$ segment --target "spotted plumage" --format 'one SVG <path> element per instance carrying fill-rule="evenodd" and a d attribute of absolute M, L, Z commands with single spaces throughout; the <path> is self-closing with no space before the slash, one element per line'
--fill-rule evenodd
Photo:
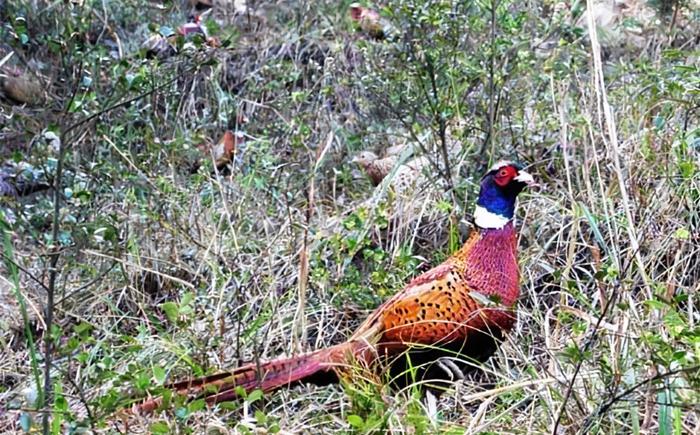
<path fill-rule="evenodd" d="M 338 345 L 299 356 L 279 359 L 264 363 L 245 365 L 231 371 L 169 385 L 175 392 L 194 398 L 203 396 L 210 404 L 237 397 L 236 386 L 248 391 L 257 388 L 269 391 L 303 382 L 325 384 L 353 374 L 348 368 L 358 364 L 369 370 L 388 373 L 393 383 L 400 387 L 416 380 L 426 380 L 430 386 L 439 386 L 446 374 L 441 359 L 447 358 L 465 365 L 484 361 L 494 352 L 504 336 L 515 324 L 514 306 L 519 295 L 519 275 L 516 251 L 516 231 L 512 221 L 516 197 L 524 187 L 533 183 L 532 177 L 515 164 L 504 162 L 494 166 L 483 178 L 477 206 L 484 210 L 482 219 L 462 248 L 441 264 L 411 280 L 406 286 L 374 311 L 347 341 Z M 134 406 L 135 411 L 151 411 L 160 404 L 160 399 L 151 399 Z"/>
<path fill-rule="evenodd" d="M 411 153 L 410 147 L 402 146 L 400 150 L 398 147 L 393 147 L 387 150 L 385 157 L 380 157 L 370 151 L 364 151 L 358 154 L 352 161 L 356 163 L 362 168 L 375 186 L 379 185 L 393 170 L 395 171 L 389 183 L 389 185 L 394 192 L 400 195 L 408 192 L 417 185 L 423 175 L 423 171 L 430 167 L 430 161 L 425 157 L 418 157 L 412 158 L 396 166 L 401 158 L 403 152 Z"/>

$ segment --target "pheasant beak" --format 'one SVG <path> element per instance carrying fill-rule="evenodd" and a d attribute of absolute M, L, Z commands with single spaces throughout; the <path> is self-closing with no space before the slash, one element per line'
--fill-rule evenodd
<path fill-rule="evenodd" d="M 522 170 L 517 173 L 519 174 L 514 178 L 514 180 L 522 183 L 530 187 L 532 187 L 537 186 L 532 175 Z"/>

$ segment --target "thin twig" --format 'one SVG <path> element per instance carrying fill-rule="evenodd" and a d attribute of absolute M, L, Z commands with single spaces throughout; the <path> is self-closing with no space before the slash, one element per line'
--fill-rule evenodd
<path fill-rule="evenodd" d="M 445 167 L 445 176 L 448 190 L 453 193 L 453 183 L 448 154 L 446 135 L 446 122 L 441 110 L 439 110 L 440 107 L 440 97 L 439 90 L 436 79 L 436 72 L 431 58 L 427 55 L 426 60 L 426 64 L 430 80 L 433 97 L 435 101 L 435 106 L 438 110 L 435 110 L 433 114 L 436 119 L 437 117 L 439 132 L 439 138 L 441 142 L 441 148 L 443 160 Z"/>
<path fill-rule="evenodd" d="M 117 262 L 112 262 L 109 267 L 100 273 L 94 278 L 88 282 L 73 290 L 69 293 L 65 295 L 60 299 L 56 303 L 56 305 L 62 305 L 65 301 L 69 299 L 75 295 L 80 293 L 91 286 L 99 282 L 116 266 Z"/>
<path fill-rule="evenodd" d="M 52 329 L 54 310 L 54 297 L 56 289 L 56 283 L 58 276 L 58 262 L 61 254 L 61 250 L 58 240 L 60 228 L 60 214 L 62 194 L 61 189 L 65 156 L 68 146 L 68 130 L 64 128 L 60 132 L 59 152 L 56 173 L 54 180 L 54 189 L 52 229 L 52 235 L 50 248 L 49 277 L 45 310 L 45 319 L 46 329 L 44 333 L 44 382 L 43 401 L 39 403 L 43 407 L 51 404 L 52 400 L 51 386 L 52 344 Z M 63 119 L 67 119 L 70 108 L 75 100 L 79 89 L 79 82 L 82 77 L 83 63 L 82 61 L 73 87 L 71 96 L 63 109 Z M 42 427 L 44 435 L 48 435 L 50 429 L 49 425 L 51 413 L 47 411 L 42 418 Z"/>
<path fill-rule="evenodd" d="M 488 135 L 482 146 L 480 154 L 482 154 L 488 144 L 491 143 L 491 151 L 489 154 L 489 160 L 493 160 L 494 140 L 494 126 L 496 114 L 495 93 L 495 73 L 496 39 L 496 16 L 498 1 L 496 0 L 491 0 L 491 11 L 490 40 L 491 44 L 490 49 L 489 78 L 489 118 Z"/>
<path fill-rule="evenodd" d="M 13 259 L 5 254 L 0 252 L 0 254 L 3 258 L 3 260 L 10 263 L 17 268 L 28 277 L 37 284 L 45 291 L 48 292 L 49 290 L 48 286 L 42 281 L 27 269 L 22 266 Z"/>
<path fill-rule="evenodd" d="M 594 415 L 589 416 L 583 432 L 587 432 L 587 428 L 589 427 L 594 416 L 600 416 L 604 414 L 617 402 L 623 399 L 633 393 L 640 388 L 644 386 L 676 375 L 700 370 L 700 365 L 693 366 L 669 371 L 669 372 L 658 374 L 641 381 L 624 391 L 614 396 L 599 408 Z"/>

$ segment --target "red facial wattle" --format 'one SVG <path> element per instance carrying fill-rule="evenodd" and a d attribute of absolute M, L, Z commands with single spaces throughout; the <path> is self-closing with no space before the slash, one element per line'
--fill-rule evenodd
<path fill-rule="evenodd" d="M 517 170 L 512 166 L 504 166 L 498 170 L 494 177 L 494 182 L 501 187 L 505 187 L 513 178 L 517 176 Z"/>

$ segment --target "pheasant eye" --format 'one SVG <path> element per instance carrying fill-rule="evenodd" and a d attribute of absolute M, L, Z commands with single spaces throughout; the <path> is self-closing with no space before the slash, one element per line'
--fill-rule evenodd
<path fill-rule="evenodd" d="M 502 187 L 506 186 L 516 174 L 512 167 L 508 166 L 499 169 L 494 176 L 494 180 L 496 184 Z"/>

